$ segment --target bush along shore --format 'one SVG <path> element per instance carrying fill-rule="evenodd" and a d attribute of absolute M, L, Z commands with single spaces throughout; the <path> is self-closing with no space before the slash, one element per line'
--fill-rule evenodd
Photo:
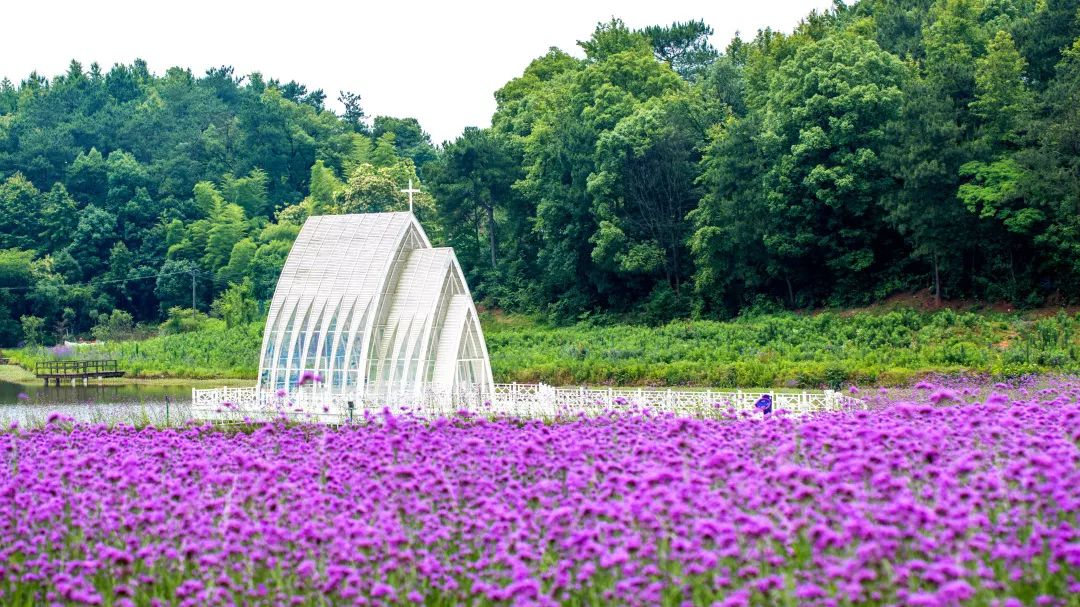
<path fill-rule="evenodd" d="M 940 311 L 930 313 L 901 309 L 889 311 L 825 312 L 809 315 L 784 313 L 742 317 L 731 321 L 681 320 L 659 326 L 588 323 L 557 327 L 525 316 L 484 316 L 483 322 L 496 381 L 564 385 L 599 385 L 836 388 L 847 384 L 908 385 L 927 375 L 981 375 L 1004 379 L 1035 373 L 1064 373 L 1080 371 L 1080 317 L 1063 312 L 1033 316 L 1017 314 Z M 136 341 L 111 342 L 65 348 L 27 348 L 6 351 L 16 362 L 30 369 L 35 362 L 60 357 L 115 358 L 133 378 L 255 379 L 263 326 L 260 321 L 230 328 L 213 319 L 199 330 Z"/>
<path fill-rule="evenodd" d="M 212 319 L 197 331 L 157 336 L 142 340 L 103 342 L 70 346 L 34 347 L 6 350 L 13 362 L 31 370 L 39 362 L 61 359 L 118 359 L 120 369 L 127 371 L 127 378 L 243 379 L 254 379 L 257 373 L 259 348 L 261 344 L 263 322 L 250 323 L 230 328 L 223 322 Z"/>

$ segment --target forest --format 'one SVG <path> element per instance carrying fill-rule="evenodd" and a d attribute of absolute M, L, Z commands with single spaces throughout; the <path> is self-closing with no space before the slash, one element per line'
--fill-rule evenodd
<path fill-rule="evenodd" d="M 315 214 L 403 210 L 408 179 L 422 184 L 415 212 L 435 242 L 454 247 L 481 306 L 574 321 L 608 314 L 658 324 L 680 317 L 729 319 L 745 311 L 865 305 L 897 293 L 928 291 L 938 300 L 966 298 L 1032 307 L 1080 301 L 1080 0 L 864 0 L 809 14 L 791 34 L 765 29 L 715 49 L 710 24 L 694 21 L 632 29 L 616 18 L 600 24 L 571 52 L 553 48 L 494 93 L 498 105 L 489 126 L 468 128 L 454 141 L 433 143 L 416 119 L 365 115 L 360 94 L 340 90 L 337 111 L 328 110 L 324 91 L 222 66 L 198 75 L 183 66 L 153 74 L 142 60 L 109 68 L 72 61 L 66 74 L 0 80 L 0 345 L 49 344 L 72 336 L 125 337 L 147 328 L 180 333 L 212 315 L 233 326 L 260 320 L 288 251 L 306 217 Z"/>

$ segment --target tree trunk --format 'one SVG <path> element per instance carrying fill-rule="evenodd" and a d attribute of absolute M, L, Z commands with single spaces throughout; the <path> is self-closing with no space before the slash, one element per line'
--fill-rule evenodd
<path fill-rule="evenodd" d="M 793 310 L 795 306 L 794 292 L 792 284 L 789 276 L 785 274 L 785 282 L 787 287 L 789 299 L 789 305 Z"/>
<path fill-rule="evenodd" d="M 672 247 L 672 260 L 673 270 L 674 288 L 676 295 L 681 295 L 681 283 L 679 275 L 679 264 L 678 245 L 676 242 Z"/>
<path fill-rule="evenodd" d="M 490 205 L 486 208 L 487 212 L 489 239 L 490 255 L 491 263 L 493 270 L 497 265 L 496 252 L 497 248 L 496 231 L 496 225 L 494 215 L 494 205 Z"/>
<path fill-rule="evenodd" d="M 933 256 L 934 284 L 934 291 L 935 305 L 940 308 L 941 302 L 941 294 L 940 281 L 939 262 L 936 252 Z"/>
<path fill-rule="evenodd" d="M 1014 303 L 1018 300 L 1017 293 L 1017 281 L 1015 271 L 1014 257 L 1012 248 L 1010 246 L 1009 251 L 1009 268 L 1011 281 L 1010 290 L 1010 299 L 1014 301 L 1011 302 Z"/>

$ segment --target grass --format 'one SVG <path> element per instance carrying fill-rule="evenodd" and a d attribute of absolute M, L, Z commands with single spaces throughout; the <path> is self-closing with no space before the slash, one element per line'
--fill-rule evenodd
<path fill-rule="evenodd" d="M 117 359 L 121 369 L 127 371 L 127 378 L 164 380 L 189 379 L 214 380 L 218 386 L 221 379 L 250 380 L 256 376 L 258 364 L 257 355 L 261 342 L 263 326 L 261 322 L 230 328 L 220 321 L 212 319 L 203 330 L 195 332 L 155 337 L 140 341 L 105 342 L 98 344 L 77 346 L 72 357 L 79 359 Z M 47 348 L 34 347 L 5 351 L 12 360 L 26 368 L 33 368 L 35 363 L 55 359 Z M 130 383 L 126 378 L 120 383 Z"/>
<path fill-rule="evenodd" d="M 11 383 L 22 384 L 36 383 L 39 380 L 30 372 L 16 365 L 0 365 L 0 381 Z"/>
<path fill-rule="evenodd" d="M 554 384 L 757 387 L 838 387 L 846 383 L 903 385 L 928 374 L 985 374 L 1004 378 L 1032 373 L 1072 372 L 1080 369 L 1080 318 L 1063 313 L 1041 318 L 1012 313 L 981 313 L 946 310 L 930 313 L 904 309 L 887 311 L 828 312 L 812 315 L 778 314 L 740 318 L 733 321 L 681 320 L 663 326 L 582 324 L 559 327 L 512 317 L 505 322 L 496 317 L 485 318 L 485 332 L 496 381 L 529 383 L 539 381 Z"/>
<path fill-rule="evenodd" d="M 856 384 L 903 385 L 928 374 L 984 374 L 1002 378 L 1034 373 L 1059 373 L 1080 371 L 1080 317 L 1064 313 L 1039 317 L 1016 313 L 939 311 L 927 313 L 909 309 L 803 314 L 784 313 L 740 318 L 732 321 L 679 320 L 657 328 L 645 325 L 585 323 L 559 327 L 522 315 L 485 315 L 482 320 L 496 382 L 543 383 L 562 385 L 680 386 L 820 388 Z M 78 358 L 116 358 L 132 378 L 238 380 L 255 379 L 262 333 L 261 323 L 228 329 L 215 320 L 206 329 L 193 333 L 79 347 Z M 14 360 L 28 367 L 50 356 L 45 349 L 6 350 Z"/>

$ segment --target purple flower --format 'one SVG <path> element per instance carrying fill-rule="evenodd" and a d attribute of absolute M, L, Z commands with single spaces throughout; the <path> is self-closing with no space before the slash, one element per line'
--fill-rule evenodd
<path fill-rule="evenodd" d="M 73 423 L 0 434 L 0 451 L 7 479 L 0 483 L 0 519 L 21 522 L 0 527 L 0 545 L 11 554 L 0 567 L 5 592 L 40 593 L 46 603 L 153 603 L 148 594 L 171 591 L 182 605 L 249 603 L 415 604 L 427 600 L 553 606 L 584 588 L 606 603 L 649 605 L 662 602 L 676 570 L 687 603 L 717 605 L 862 603 L 956 607 L 979 597 L 1002 597 L 993 607 L 1019 605 L 1011 596 L 1032 597 L 1033 582 L 1047 581 L 1048 595 L 1080 591 L 1075 575 L 1080 549 L 1072 513 L 1080 502 L 1080 470 L 1075 466 L 1080 435 L 1080 381 L 1047 379 L 1029 397 L 1008 406 L 971 400 L 934 408 L 927 392 L 906 403 L 875 394 L 868 409 L 762 419 L 753 413 L 688 418 L 627 408 L 558 419 L 491 419 L 468 412 L 432 420 L 394 406 L 379 414 L 364 406 L 360 424 L 321 426 L 292 415 L 233 431 L 206 423 L 159 429 Z M 985 395 L 987 386 L 950 378 L 934 389 Z M 169 589 L 151 571 L 171 572 Z M 1061 597 L 1047 597 L 1042 603 L 1062 606 Z M 71 421 L 57 412 L 49 422 Z"/>
<path fill-rule="evenodd" d="M 18 400 L 25 401 L 29 400 L 30 398 L 28 394 L 24 392 L 20 392 L 17 396 Z"/>
<path fill-rule="evenodd" d="M 953 580 L 942 585 L 938 592 L 938 596 L 948 602 L 957 603 L 965 601 L 974 595 L 974 589 L 966 581 L 960 580 Z"/>
<path fill-rule="evenodd" d="M 941 389 L 930 395 L 929 399 L 936 404 L 943 400 L 949 400 L 958 401 L 961 399 L 955 390 L 945 389 Z"/>
<path fill-rule="evenodd" d="M 376 598 L 391 597 L 395 595 L 395 592 L 393 587 L 382 582 L 376 582 L 372 587 L 370 593 L 372 597 Z"/>
<path fill-rule="evenodd" d="M 805 583 L 797 587 L 795 591 L 795 596 L 803 600 L 819 598 L 826 596 L 828 596 L 824 589 L 817 585 L 812 583 Z"/>

